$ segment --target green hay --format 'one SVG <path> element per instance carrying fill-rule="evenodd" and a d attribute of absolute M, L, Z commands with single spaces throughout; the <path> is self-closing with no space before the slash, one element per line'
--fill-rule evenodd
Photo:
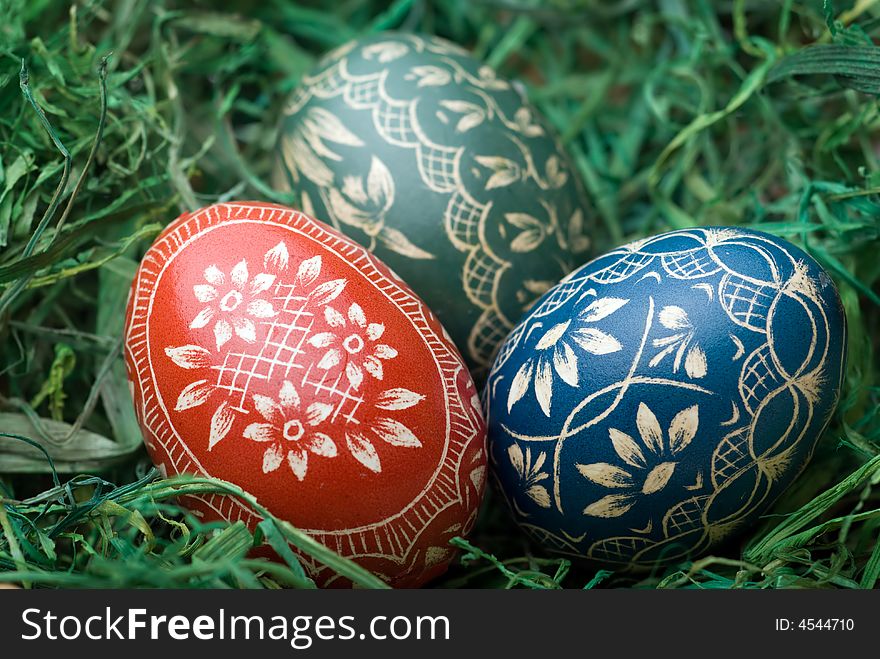
<path fill-rule="evenodd" d="M 362 587 L 379 587 L 378 580 L 269 514 L 253 535 L 242 525 L 204 524 L 177 504 L 180 493 L 227 493 L 255 505 L 250 495 L 223 481 L 191 478 L 161 479 L 145 458 L 121 360 L 121 325 L 130 278 L 149 241 L 179 212 L 227 199 L 290 200 L 267 185 L 278 117 L 285 98 L 321 53 L 360 34 L 387 29 L 418 30 L 451 38 L 522 85 L 562 136 L 590 193 L 597 251 L 666 229 L 699 224 L 753 225 L 801 244 L 833 274 L 849 320 L 849 360 L 842 403 L 808 470 L 760 522 L 711 556 L 642 574 L 603 570 L 542 554 L 515 530 L 498 496 L 491 492 L 472 537 L 455 541 L 460 557 L 435 587 L 552 588 L 874 588 L 880 578 L 880 408 L 875 349 L 880 326 L 880 166 L 880 68 L 880 0 L 729 0 L 430 0 L 228 3 L 220 13 L 169 0 L 94 0 L 73 5 L 57 0 L 0 0 L 0 385 L 0 580 L 30 587 L 313 587 L 289 546 L 323 561 Z M 248 550 L 265 539 L 283 559 L 273 563 L 251 557 Z"/>

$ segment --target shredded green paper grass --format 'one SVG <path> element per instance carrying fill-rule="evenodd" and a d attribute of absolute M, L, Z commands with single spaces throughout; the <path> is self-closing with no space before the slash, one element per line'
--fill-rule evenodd
<path fill-rule="evenodd" d="M 849 320 L 849 361 L 842 403 L 808 470 L 757 526 L 709 557 L 638 575 L 592 569 L 539 553 L 516 531 L 498 497 L 490 493 L 476 530 L 468 540 L 458 539 L 459 559 L 436 587 L 874 588 L 880 576 L 880 419 L 876 351 L 880 327 L 880 107 L 880 0 L 434 0 L 244 1 L 222 3 L 131 0 L 0 0 L 0 582 L 30 587 L 313 587 L 289 546 L 317 557 L 362 587 L 380 586 L 382 582 L 269 514 L 253 535 L 242 525 L 204 524 L 175 504 L 180 493 L 222 492 L 256 505 L 249 494 L 228 483 L 198 477 L 162 479 L 147 461 L 129 398 L 119 339 L 127 292 L 138 259 L 163 226 L 181 212 L 230 198 L 290 201 L 266 184 L 283 99 L 321 53 L 361 34 L 388 29 L 415 30 L 449 37 L 524 86 L 562 136 L 590 193 L 597 249 L 673 228 L 702 224 L 753 225 L 803 245 L 836 278 Z M 248 556 L 253 543 L 267 541 L 283 559 L 272 563 Z"/>

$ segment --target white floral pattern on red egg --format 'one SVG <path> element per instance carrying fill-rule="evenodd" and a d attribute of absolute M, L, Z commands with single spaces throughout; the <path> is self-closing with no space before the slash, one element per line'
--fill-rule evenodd
<path fill-rule="evenodd" d="M 473 386 L 460 357 L 430 311 L 383 266 L 361 248 L 308 217 L 280 206 L 254 204 L 221 204 L 184 216 L 165 230 L 145 257 L 133 287 L 127 329 L 127 358 L 140 419 L 151 456 L 168 473 L 200 473 L 231 480 L 252 493 L 275 514 L 296 524 L 341 554 L 357 559 L 395 585 L 417 585 L 444 569 L 452 555 L 445 547 L 449 538 L 466 532 L 474 521 L 485 478 L 485 429 Z M 257 523 L 253 512 L 233 499 L 210 496 L 191 498 L 191 506 L 205 516 Z M 306 565 L 321 583 L 332 583 L 335 577 L 320 564 Z"/>

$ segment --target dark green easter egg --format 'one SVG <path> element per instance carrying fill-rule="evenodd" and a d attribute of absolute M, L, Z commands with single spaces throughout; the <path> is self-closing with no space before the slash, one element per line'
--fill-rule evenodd
<path fill-rule="evenodd" d="M 374 252 L 426 301 L 455 341 L 477 379 L 484 375 L 497 347 L 537 298 L 582 260 L 590 245 L 585 233 L 583 190 L 560 143 L 514 85 L 455 45 L 439 38 L 386 32 L 348 43 L 325 57 L 294 94 L 286 108 L 279 139 L 276 183 L 292 190 L 306 213 L 327 221 Z"/>

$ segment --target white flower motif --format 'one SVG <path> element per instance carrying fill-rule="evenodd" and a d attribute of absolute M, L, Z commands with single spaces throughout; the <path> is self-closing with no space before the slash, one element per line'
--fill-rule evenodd
<path fill-rule="evenodd" d="M 331 400 L 314 400 L 305 404 L 292 381 L 284 380 L 275 398 L 259 393 L 247 394 L 259 419 L 235 430 L 245 439 L 265 444 L 262 460 L 262 473 L 274 473 L 285 463 L 300 482 L 307 477 L 310 455 L 334 459 L 342 450 L 342 438 L 351 457 L 373 473 L 381 473 L 380 442 L 396 448 L 420 448 L 422 443 L 412 428 L 386 414 L 408 409 L 422 402 L 425 396 L 405 388 L 393 388 L 378 392 L 366 406 L 379 414 L 360 420 L 339 412 L 341 408 Z M 340 364 L 351 388 L 358 389 L 365 379 L 364 371 L 379 381 L 383 379 L 383 361 L 397 358 L 395 348 L 379 342 L 385 331 L 385 324 L 368 322 L 363 309 L 356 303 L 350 304 L 345 315 L 329 305 L 344 291 L 348 280 L 342 278 L 316 283 L 322 271 L 321 256 L 315 256 L 299 263 L 291 287 L 301 291 L 303 302 L 319 317 L 321 308 L 329 331 L 316 333 L 308 340 L 311 345 L 322 350 L 315 366 L 326 371 Z M 196 298 L 207 305 L 190 326 L 205 327 L 213 319 L 218 348 L 231 339 L 233 332 L 248 342 L 256 341 L 256 326 L 248 317 L 269 318 L 278 313 L 260 295 L 271 288 L 290 264 L 290 254 L 282 241 L 266 253 L 263 262 L 265 270 L 276 271 L 279 275 L 262 272 L 251 279 L 244 259 L 233 267 L 228 277 L 214 265 L 205 270 L 205 283 L 194 287 Z M 217 355 L 197 344 L 165 347 L 165 355 L 178 367 L 192 372 L 195 377 L 214 367 Z M 210 399 L 224 393 L 225 388 L 212 378 L 201 377 L 186 385 L 180 392 L 174 410 L 180 412 L 207 405 Z M 233 406 L 226 391 L 226 398 L 215 407 L 209 426 L 208 451 L 231 433 L 244 409 Z"/>
<path fill-rule="evenodd" d="M 337 445 L 329 435 L 319 431 L 322 425 L 333 424 L 334 405 L 317 400 L 304 408 L 301 398 L 291 381 L 283 381 L 277 400 L 258 394 L 253 395 L 254 407 L 266 422 L 253 422 L 244 429 L 243 436 L 251 441 L 268 444 L 263 456 L 262 471 L 267 474 L 278 470 L 285 462 L 300 482 L 307 476 L 309 454 L 334 459 L 338 454 Z M 381 461 L 372 440 L 379 439 L 394 447 L 418 448 L 423 445 L 408 426 L 388 417 L 379 417 L 356 428 L 348 426 L 344 433 L 348 450 L 357 461 L 375 473 L 381 473 Z M 395 411 L 407 409 L 420 403 L 425 397 L 402 387 L 383 391 L 374 402 L 378 410 Z"/>
<path fill-rule="evenodd" d="M 663 308 L 659 315 L 660 324 L 664 327 L 677 333 L 668 336 L 652 340 L 653 347 L 662 348 L 649 362 L 649 367 L 655 367 L 668 355 L 675 350 L 675 356 L 673 364 L 673 372 L 678 373 L 683 358 L 686 373 L 690 378 L 697 379 L 704 377 L 707 373 L 708 369 L 706 354 L 700 346 L 695 343 L 691 346 L 694 336 L 694 327 L 684 309 L 677 306 L 671 305 Z"/>
<path fill-rule="evenodd" d="M 536 356 L 525 361 L 512 381 L 507 402 L 508 411 L 524 397 L 533 382 L 536 397 L 544 415 L 550 416 L 553 389 L 554 371 L 568 386 L 578 387 L 578 359 L 574 346 L 594 355 L 603 355 L 619 351 L 623 347 L 614 336 L 592 327 L 587 327 L 585 323 L 593 323 L 614 313 L 630 300 L 605 296 L 594 301 L 579 313 L 577 317 L 554 325 L 543 334 L 535 346 Z M 574 321 L 580 322 L 571 328 Z"/>
<path fill-rule="evenodd" d="M 325 421 L 334 409 L 330 403 L 313 402 L 303 411 L 300 396 L 290 381 L 283 381 L 277 401 L 269 397 L 258 394 L 253 395 L 254 408 L 267 421 L 252 423 L 245 428 L 243 435 L 246 439 L 268 444 L 264 454 L 262 469 L 267 474 L 277 470 L 285 460 L 298 481 L 303 481 L 307 473 L 309 453 L 330 459 L 337 455 L 336 443 L 326 434 L 316 431 L 316 427 Z"/>
<path fill-rule="evenodd" d="M 551 504 L 550 496 L 545 486 L 539 483 L 549 478 L 549 473 L 542 470 L 547 456 L 545 451 L 539 451 L 535 460 L 533 462 L 531 448 L 527 446 L 524 453 L 519 445 L 514 443 L 508 449 L 507 453 L 510 461 L 522 481 L 525 492 L 536 504 L 543 508 L 549 508 Z"/>
<path fill-rule="evenodd" d="M 250 279 L 246 260 L 243 259 L 231 269 L 228 284 L 226 275 L 215 265 L 210 265 L 204 272 L 205 283 L 197 284 L 193 287 L 195 297 L 198 301 L 207 305 L 196 316 L 189 325 L 192 330 L 206 327 L 214 319 L 213 332 L 218 350 L 232 338 L 233 333 L 248 343 L 256 342 L 256 326 L 252 318 L 264 319 L 274 317 L 277 313 L 270 302 L 257 296 L 266 291 L 275 283 L 276 275 L 262 272 Z"/>
<path fill-rule="evenodd" d="M 394 359 L 398 354 L 397 350 L 385 344 L 377 343 L 384 333 L 386 327 L 380 323 L 368 323 L 364 311 L 358 303 L 352 303 L 347 312 L 347 317 L 331 306 L 325 306 L 324 314 L 327 324 L 339 333 L 328 331 L 314 334 L 307 342 L 315 348 L 328 348 L 317 363 L 317 369 L 329 370 L 344 361 L 346 378 L 353 389 L 358 389 L 364 378 L 364 370 L 379 381 L 383 379 L 383 360 Z"/>
<path fill-rule="evenodd" d="M 668 431 L 668 442 L 664 437 L 659 421 L 649 407 L 643 402 L 639 405 L 636 417 L 636 426 L 646 451 L 642 449 L 632 436 L 615 428 L 609 428 L 609 436 L 617 456 L 625 463 L 626 467 L 620 467 L 608 463 L 576 464 L 577 469 L 583 477 L 598 485 L 618 491 L 602 498 L 583 509 L 583 515 L 604 518 L 612 518 L 624 515 L 643 497 L 659 492 L 667 486 L 678 465 L 677 457 L 691 442 L 697 433 L 699 422 L 698 406 L 694 405 L 678 412 L 671 421 Z"/>

